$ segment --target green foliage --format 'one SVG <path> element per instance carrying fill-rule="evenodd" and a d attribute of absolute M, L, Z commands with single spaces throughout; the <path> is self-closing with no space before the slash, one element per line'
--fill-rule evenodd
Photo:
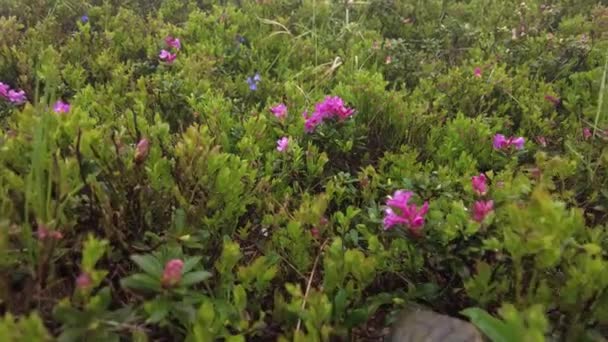
<path fill-rule="evenodd" d="M 3 0 L 0 9 L 0 82 L 27 95 L 25 104 L 11 103 L 8 94 L 0 93 L 0 298 L 6 315 L 0 322 L 0 340 L 178 340 L 197 341 L 294 340 L 298 341 L 373 340 L 403 306 L 422 301 L 438 312 L 466 315 L 492 340 L 525 341 L 594 339 L 608 328 L 607 230 L 608 224 L 608 121 L 606 94 L 608 7 L 594 0 L 514 1 L 500 0 L 307 1 L 169 0 L 92 1 Z M 419 232 L 401 224 L 385 231 L 386 198 L 399 190 L 413 191 L 412 204 L 430 203 Z M 306 133 L 303 112 L 311 113 L 326 96 L 339 96 L 356 114 L 345 120 L 332 119 Z M 523 149 L 494 149 L 493 138 L 497 134 L 525 138 Z M 487 191 L 481 195 L 470 178 L 482 174 L 487 178 Z M 492 209 L 480 219 L 476 202 L 492 200 Z M 159 60 L 162 48 L 177 53 L 173 64 Z M 279 119 L 270 110 L 280 103 L 287 105 L 287 116 Z M 165 270 L 169 261 L 182 260 L 179 275 Z M 58 99 L 71 104 L 67 114 L 53 111 Z M 167 36 L 180 38 L 181 48 L 167 47 Z M 288 149 L 277 151 L 277 139 L 289 137 Z M 254 91 L 247 80 L 257 74 L 261 77 Z"/>

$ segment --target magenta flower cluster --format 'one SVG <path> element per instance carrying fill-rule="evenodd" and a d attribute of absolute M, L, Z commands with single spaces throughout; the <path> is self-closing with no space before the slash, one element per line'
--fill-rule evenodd
<path fill-rule="evenodd" d="M 345 106 L 343 100 L 337 96 L 333 97 L 328 95 L 323 102 L 316 104 L 315 111 L 311 114 L 304 112 L 303 114 L 305 121 L 305 131 L 309 133 L 313 132 L 316 128 L 326 120 L 335 119 L 342 122 L 354 114 L 354 109 Z"/>
<path fill-rule="evenodd" d="M 473 220 L 480 223 L 484 221 L 486 217 L 493 209 L 494 204 L 492 200 L 477 200 L 473 205 L 472 211 L 473 213 Z M 481 196 L 485 196 L 488 191 L 487 178 L 484 174 L 480 174 L 480 175 L 472 177 L 471 181 L 473 189 L 476 195 Z"/>
<path fill-rule="evenodd" d="M 53 109 L 55 113 L 60 114 L 64 114 L 69 112 L 71 107 L 69 104 L 61 100 L 58 100 L 54 105 Z"/>
<path fill-rule="evenodd" d="M 281 120 L 285 119 L 287 115 L 287 106 L 283 103 L 281 103 L 271 108 L 270 110 L 274 115 L 277 118 Z"/>
<path fill-rule="evenodd" d="M 425 216 L 428 211 L 429 205 L 427 201 L 420 207 L 410 202 L 413 192 L 404 190 L 397 190 L 392 196 L 388 196 L 386 203 L 385 215 L 383 222 L 385 230 L 387 230 L 400 225 L 405 227 L 415 234 L 419 233 L 425 222 Z"/>
<path fill-rule="evenodd" d="M 280 152 L 286 152 L 289 146 L 289 138 L 287 137 L 283 137 L 277 141 L 277 150 Z"/>
<path fill-rule="evenodd" d="M 166 49 L 162 49 L 159 55 L 159 59 L 164 62 L 168 64 L 172 64 L 175 60 L 177 56 L 177 52 L 181 49 L 181 43 L 179 39 L 171 36 L 165 37 L 165 43 L 168 49 L 173 49 L 174 53 Z"/>
<path fill-rule="evenodd" d="M 494 149 L 499 150 L 504 150 L 513 147 L 518 150 L 523 149 L 525 141 L 524 137 L 510 137 L 508 138 L 501 134 L 495 134 L 493 141 L 493 145 Z"/>
<path fill-rule="evenodd" d="M 176 286 L 181 280 L 184 263 L 181 259 L 173 259 L 168 261 L 165 266 L 162 274 L 161 283 L 163 287 L 168 288 Z"/>
<path fill-rule="evenodd" d="M 19 105 L 25 103 L 27 99 L 24 90 L 17 90 L 13 89 L 8 85 L 4 83 L 0 82 L 0 97 L 6 100 L 15 105 Z"/>

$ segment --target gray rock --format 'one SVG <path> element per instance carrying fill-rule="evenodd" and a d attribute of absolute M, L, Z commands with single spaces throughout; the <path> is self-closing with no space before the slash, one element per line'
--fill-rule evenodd
<path fill-rule="evenodd" d="M 420 308 L 415 308 L 403 312 L 392 327 L 388 342 L 483 342 L 484 340 L 481 334 L 473 325 L 466 321 L 433 312 L 429 310 Z"/>

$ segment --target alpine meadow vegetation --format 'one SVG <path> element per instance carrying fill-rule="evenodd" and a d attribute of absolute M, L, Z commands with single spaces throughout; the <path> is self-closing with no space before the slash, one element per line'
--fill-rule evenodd
<path fill-rule="evenodd" d="M 596 0 L 377 0 L 355 1 L 299 0 L 0 0 L 0 341 L 381 341 L 401 311 L 415 304 L 472 322 L 490 341 L 606 341 L 608 330 L 608 3 Z"/>

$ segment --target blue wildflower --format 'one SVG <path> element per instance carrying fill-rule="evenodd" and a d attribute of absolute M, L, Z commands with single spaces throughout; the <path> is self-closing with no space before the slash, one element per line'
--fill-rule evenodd
<path fill-rule="evenodd" d="M 81 18 L 81 22 L 83 23 L 87 23 L 89 21 L 89 17 L 87 15 L 83 15 Z"/>
<path fill-rule="evenodd" d="M 259 73 L 256 73 L 252 78 L 251 76 L 247 78 L 247 82 L 249 86 L 250 90 L 255 91 L 257 90 L 258 83 L 261 81 L 261 77 L 260 77 Z"/>

